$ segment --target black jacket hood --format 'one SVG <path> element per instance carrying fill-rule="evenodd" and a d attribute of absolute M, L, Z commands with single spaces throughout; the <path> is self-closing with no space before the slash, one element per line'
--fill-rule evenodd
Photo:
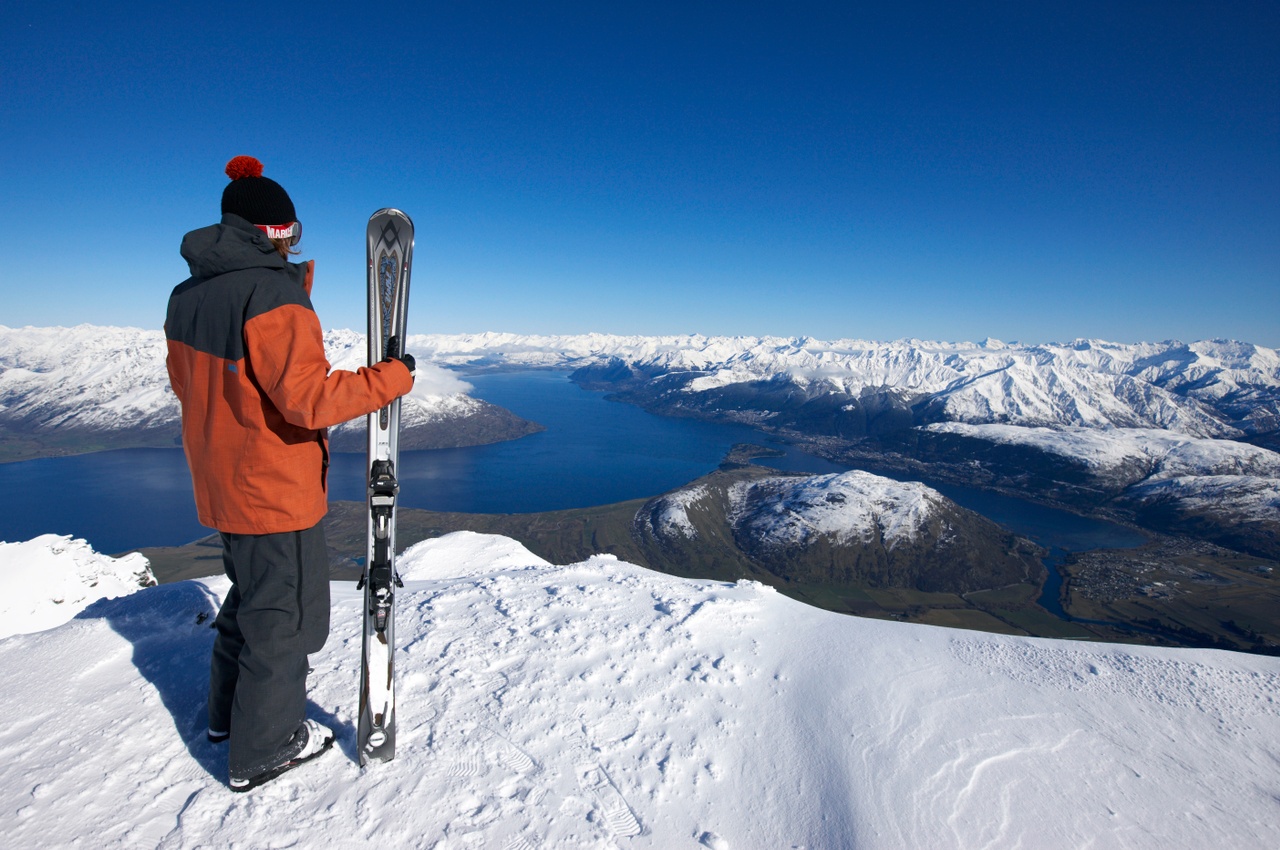
<path fill-rule="evenodd" d="M 283 269 L 290 265 L 280 254 L 264 233 L 244 218 L 230 213 L 223 215 L 221 223 L 194 230 L 184 236 L 181 246 L 181 254 L 187 261 L 193 278 L 206 279 L 229 272 L 253 268 Z"/>

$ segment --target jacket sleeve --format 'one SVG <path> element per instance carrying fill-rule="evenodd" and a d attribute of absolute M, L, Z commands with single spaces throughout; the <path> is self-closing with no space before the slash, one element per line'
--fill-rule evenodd
<path fill-rule="evenodd" d="M 255 380 L 287 421 L 301 427 L 317 430 L 335 425 L 374 411 L 408 392 L 413 387 L 413 379 L 406 366 L 398 361 L 385 362 L 353 371 L 331 370 L 325 353 L 319 320 L 309 304 L 282 304 L 245 322 L 244 331 L 247 359 Z"/>

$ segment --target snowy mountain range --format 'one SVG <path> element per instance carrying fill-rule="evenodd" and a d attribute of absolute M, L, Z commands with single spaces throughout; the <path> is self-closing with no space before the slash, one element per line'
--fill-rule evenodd
<path fill-rule="evenodd" d="M 648 403 L 707 410 L 734 398 L 738 416 L 784 423 L 806 404 L 834 412 L 831 428 L 851 427 L 869 395 L 893 398 L 909 419 L 1036 426 L 1156 428 L 1199 437 L 1235 437 L 1280 429 L 1280 357 L 1275 350 L 1233 341 L 1120 344 L 1094 341 L 1028 346 L 990 340 L 980 343 L 820 341 L 809 338 L 578 335 L 542 336 L 487 333 L 468 335 L 411 335 L 406 346 L 420 361 L 419 379 L 405 418 L 415 422 L 468 416 L 480 403 L 466 395 L 470 386 L 442 367 L 495 368 L 552 368 L 581 371 L 580 380 L 633 390 Z M 0 328 L 0 421 L 9 426 L 117 431 L 174 427 L 178 411 L 164 372 L 164 339 L 160 331 L 82 325 L 74 328 Z M 326 332 L 326 347 L 335 368 L 354 368 L 364 362 L 363 335 L 342 330 Z M 785 395 L 785 411 L 772 402 Z"/>
<path fill-rule="evenodd" d="M 361 770 L 353 756 L 361 603 L 353 584 L 335 584 L 331 639 L 311 660 L 309 714 L 337 730 L 339 746 L 322 758 L 244 796 L 226 789 L 226 748 L 206 742 L 204 713 L 212 616 L 229 586 L 224 578 L 108 590 L 82 610 L 64 608 L 63 625 L 0 640 L 0 760 L 0 829 L 13 847 L 184 848 L 210 847 L 555 848 L 863 848 L 1083 847 L 1268 849 L 1279 845 L 1280 660 L 1254 655 L 1021 638 L 841 616 L 797 603 L 757 583 L 680 580 L 603 556 L 567 565 L 551 565 L 506 538 L 461 533 L 421 543 L 402 555 L 397 659 L 399 744 L 396 760 Z M 5 582 L 38 568 L 51 587 L 82 574 L 83 553 L 64 538 L 0 551 L 0 575 Z M 24 631 L 49 627 L 9 609 L 5 619 Z"/>
<path fill-rule="evenodd" d="M 1241 442 L 1244 438 L 1275 446 L 1280 425 L 1280 355 L 1273 349 L 1232 341 L 1121 344 L 1093 341 L 1027 346 L 988 340 L 981 343 L 822 341 L 809 338 L 578 335 L 543 336 L 490 334 L 409 336 L 407 348 L 419 357 L 419 378 L 404 407 L 405 449 L 467 445 L 518 437 L 538 427 L 468 394 L 470 387 L 449 369 L 544 368 L 571 370 L 580 385 L 605 389 L 657 413 L 742 421 L 805 437 L 850 440 L 894 434 L 895 445 L 874 450 L 899 451 L 913 432 L 917 461 L 927 439 L 944 447 L 953 467 L 972 462 L 991 465 L 990 476 L 1039 496 L 1073 488 L 1089 497 L 1072 504 L 1089 509 L 1118 498 L 1163 527 L 1206 522 L 1218 529 L 1214 540 L 1280 556 L 1274 509 L 1280 505 L 1277 453 Z M 127 445 L 175 445 L 179 412 L 164 370 L 164 335 L 158 331 L 87 326 L 72 328 L 0 328 L 0 449 L 9 457 Z M 994 462 L 956 452 L 979 442 L 1069 459 L 1086 483 L 1054 479 L 1038 489 Z M 355 369 L 365 360 L 363 335 L 350 331 L 329 331 L 324 340 L 334 367 Z M 333 429 L 336 450 L 358 450 L 363 446 L 360 421 Z M 1252 517 L 1245 539 L 1234 534 L 1240 516 Z"/>
<path fill-rule="evenodd" d="M 720 398 L 775 398 L 784 385 L 790 405 L 838 396 L 845 407 L 870 394 L 892 394 L 919 416 L 940 421 L 1086 427 L 1154 427 L 1197 436 L 1228 437 L 1280 429 L 1280 355 L 1275 350 L 1230 340 L 1123 344 L 1084 339 L 1067 344 L 1021 345 L 989 340 L 979 344 L 905 340 L 890 342 L 759 337 L 522 336 L 503 334 L 417 336 L 410 343 L 437 363 L 455 366 L 528 366 L 583 369 L 581 378 L 624 390 L 642 383 L 649 388 L 640 395 L 650 401 L 708 411 Z M 787 418 L 777 407 L 765 404 L 757 408 L 761 421 Z"/>
<path fill-rule="evenodd" d="M 30 441 L 36 448 L 26 454 L 78 451 L 107 447 L 178 445 L 180 434 L 179 407 L 167 381 L 165 339 L 162 331 L 82 325 L 72 328 L 0 328 L 0 428 L 5 442 L 17 447 L 18 456 Z M 471 445 L 522 436 L 538 428 L 504 410 L 468 395 L 471 387 L 452 373 L 429 362 L 419 362 L 414 389 L 402 404 L 402 447 L 410 449 Z M 353 370 L 365 363 L 365 338 L 346 330 L 325 334 L 326 350 L 333 367 Z M 364 450 L 362 419 L 333 429 L 335 450 Z"/>

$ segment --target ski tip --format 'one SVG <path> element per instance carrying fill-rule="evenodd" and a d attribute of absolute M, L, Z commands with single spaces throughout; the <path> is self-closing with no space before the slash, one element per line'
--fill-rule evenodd
<path fill-rule="evenodd" d="M 397 217 L 402 218 L 412 226 L 412 219 L 404 212 L 396 208 L 384 208 L 378 210 L 370 216 L 370 222 L 382 216 Z"/>

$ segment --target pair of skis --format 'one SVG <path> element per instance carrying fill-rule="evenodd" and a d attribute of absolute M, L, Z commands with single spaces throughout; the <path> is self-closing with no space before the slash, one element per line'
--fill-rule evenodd
<path fill-rule="evenodd" d="M 368 415 L 368 508 L 365 570 L 359 586 L 364 588 L 364 613 L 357 746 L 361 767 L 372 761 L 390 761 L 395 754 L 394 625 L 395 589 L 403 586 L 395 568 L 396 497 L 399 489 L 397 477 L 400 399 Z M 404 339 L 414 238 L 413 222 L 400 210 L 382 209 L 372 215 L 367 226 L 368 312 L 368 363 L 372 365 L 390 357 L 399 357 Z"/>

